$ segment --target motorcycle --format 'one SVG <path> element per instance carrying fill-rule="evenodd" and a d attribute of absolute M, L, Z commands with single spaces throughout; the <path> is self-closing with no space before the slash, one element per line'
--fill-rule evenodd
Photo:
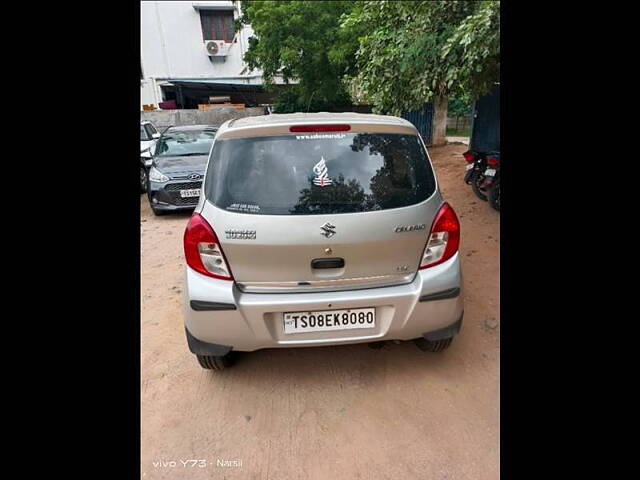
<path fill-rule="evenodd" d="M 465 173 L 464 180 L 466 184 L 471 184 L 472 180 L 476 177 L 479 171 L 480 167 L 480 162 L 482 159 L 481 155 L 478 154 L 469 150 L 462 155 L 468 163 L 465 169 Z"/>
<path fill-rule="evenodd" d="M 467 151 L 463 155 L 468 164 L 466 167 L 466 171 L 464 179 L 465 183 L 471 184 L 473 190 L 477 197 L 484 201 L 489 201 L 492 207 L 498 211 L 500 210 L 500 178 L 499 174 L 500 156 L 499 152 L 492 152 L 485 154 Z"/>
<path fill-rule="evenodd" d="M 489 203 L 495 210 L 500 211 L 500 188 L 499 169 L 494 180 L 494 185 L 491 190 L 489 194 Z"/>

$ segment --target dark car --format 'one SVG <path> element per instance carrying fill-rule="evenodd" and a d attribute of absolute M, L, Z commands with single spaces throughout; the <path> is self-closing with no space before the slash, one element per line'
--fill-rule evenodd
<path fill-rule="evenodd" d="M 151 167 L 148 174 L 148 185 L 147 192 L 150 204 L 154 214 L 159 215 L 174 211 L 192 210 L 198 203 L 203 177 L 212 143 L 218 127 L 200 125 L 171 127 L 165 131 L 159 140 L 155 148 Z"/>

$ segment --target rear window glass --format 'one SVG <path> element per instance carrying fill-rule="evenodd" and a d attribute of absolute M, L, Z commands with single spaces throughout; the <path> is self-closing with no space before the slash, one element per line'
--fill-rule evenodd
<path fill-rule="evenodd" d="M 416 135 L 370 133 L 333 133 L 226 139 L 216 140 L 212 151 L 206 182 L 206 198 L 219 208 L 244 213 L 282 215 L 305 215 L 362 212 L 398 208 L 422 202 L 435 192 L 435 178 L 425 151 Z"/>
<path fill-rule="evenodd" d="M 216 132 L 212 130 L 176 130 L 164 134 L 160 139 L 156 148 L 156 156 L 162 157 L 173 156 L 208 155 Z"/>

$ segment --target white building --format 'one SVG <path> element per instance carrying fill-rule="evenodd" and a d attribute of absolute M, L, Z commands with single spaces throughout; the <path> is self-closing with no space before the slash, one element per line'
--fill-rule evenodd
<path fill-rule="evenodd" d="M 176 99 L 179 108 L 195 108 L 210 95 L 230 95 L 233 101 L 251 104 L 265 103 L 260 72 L 249 72 L 242 59 L 248 48 L 248 40 L 253 34 L 251 27 L 245 27 L 235 35 L 232 22 L 240 16 L 240 2 L 224 1 L 197 2 L 185 1 L 155 1 L 143 0 L 141 4 L 141 105 L 152 105 L 159 109 L 159 102 Z M 216 43 L 208 50 L 206 45 L 212 41 Z"/>

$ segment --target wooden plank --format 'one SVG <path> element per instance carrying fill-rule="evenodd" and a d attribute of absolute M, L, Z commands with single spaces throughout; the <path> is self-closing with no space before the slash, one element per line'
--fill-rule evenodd
<path fill-rule="evenodd" d="M 218 104 L 199 104 L 198 107 L 199 110 L 206 110 L 216 108 L 222 108 L 226 107 L 229 108 L 242 109 L 246 109 L 245 104 L 220 103 Z"/>

